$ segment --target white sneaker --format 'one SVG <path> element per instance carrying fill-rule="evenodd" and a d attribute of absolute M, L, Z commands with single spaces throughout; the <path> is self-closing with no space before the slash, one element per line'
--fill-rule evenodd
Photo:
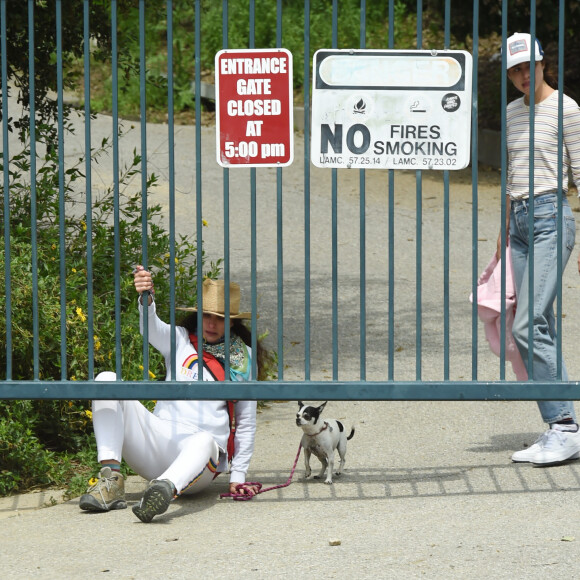
<path fill-rule="evenodd" d="M 533 457 L 531 461 L 534 465 L 541 466 L 547 466 L 557 464 L 567 460 L 579 458 L 580 448 L 580 430 L 576 424 L 572 426 L 570 425 L 554 424 L 552 428 L 545 433 L 541 448 Z M 570 430 L 571 427 L 577 429 L 574 431 Z"/>
<path fill-rule="evenodd" d="M 538 439 L 530 446 L 520 451 L 514 453 L 511 458 L 513 462 L 527 462 L 534 463 L 534 456 L 541 451 L 548 437 L 550 429 L 538 437 Z M 580 459 L 580 452 L 574 454 L 567 459 Z"/>
<path fill-rule="evenodd" d="M 539 436 L 537 440 L 530 446 L 520 451 L 514 453 L 511 458 L 513 462 L 532 462 L 535 455 L 541 451 L 543 447 L 544 443 L 547 439 L 548 431 Z"/>

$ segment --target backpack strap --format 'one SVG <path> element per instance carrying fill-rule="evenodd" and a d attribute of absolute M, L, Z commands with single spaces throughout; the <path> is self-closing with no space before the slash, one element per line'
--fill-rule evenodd
<path fill-rule="evenodd" d="M 204 350 L 203 353 L 203 365 L 210 373 L 216 381 L 225 381 L 225 372 L 224 368 L 217 358 L 210 353 Z M 234 443 L 236 427 L 235 422 L 235 401 L 230 400 L 226 401 L 229 420 L 229 427 L 230 431 L 227 444 L 227 450 L 228 458 L 231 462 L 235 449 L 235 443 Z M 198 339 L 197 335 L 190 333 L 189 338 L 195 349 L 198 353 Z M 220 472 L 216 472 L 216 478 L 219 473 Z"/>
<path fill-rule="evenodd" d="M 235 401 L 230 400 L 226 401 L 229 418 L 229 423 L 230 433 L 228 438 L 227 449 L 228 457 L 231 462 L 232 457 L 233 458 L 235 450 L 235 434 L 236 430 L 235 411 Z"/>

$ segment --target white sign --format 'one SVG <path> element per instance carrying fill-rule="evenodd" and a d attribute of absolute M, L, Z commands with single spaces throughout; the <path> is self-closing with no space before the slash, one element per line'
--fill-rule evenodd
<path fill-rule="evenodd" d="M 314 72 L 312 114 L 311 160 L 315 166 L 324 168 L 411 169 L 457 170 L 467 167 L 470 162 L 472 66 L 472 55 L 465 51 L 389 50 L 318 50 L 314 56 Z"/>

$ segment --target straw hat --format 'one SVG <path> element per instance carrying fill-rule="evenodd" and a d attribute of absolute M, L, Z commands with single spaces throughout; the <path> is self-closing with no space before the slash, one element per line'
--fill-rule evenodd
<path fill-rule="evenodd" d="M 203 313 L 213 314 L 225 318 L 225 284 L 224 280 L 217 280 L 207 279 L 203 281 L 202 292 Z M 229 294 L 230 298 L 230 319 L 247 319 L 251 318 L 251 313 L 247 312 L 239 312 L 240 302 L 240 288 L 238 284 L 231 282 Z M 182 307 L 177 309 L 182 311 L 197 312 L 197 306 L 195 307 Z"/>

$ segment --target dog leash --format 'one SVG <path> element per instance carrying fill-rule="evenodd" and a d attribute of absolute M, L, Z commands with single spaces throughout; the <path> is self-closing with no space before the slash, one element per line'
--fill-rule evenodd
<path fill-rule="evenodd" d="M 226 493 L 220 494 L 220 498 L 225 498 L 230 497 L 234 500 L 243 501 L 251 500 L 254 496 L 269 491 L 289 486 L 292 480 L 295 471 L 302 447 L 300 443 L 298 450 L 290 475 L 286 483 L 262 489 L 262 484 L 258 482 L 248 482 L 236 485 L 236 491 L 241 490 L 247 491 L 244 493 Z M 254 492 L 250 487 L 258 487 L 258 491 Z"/>

